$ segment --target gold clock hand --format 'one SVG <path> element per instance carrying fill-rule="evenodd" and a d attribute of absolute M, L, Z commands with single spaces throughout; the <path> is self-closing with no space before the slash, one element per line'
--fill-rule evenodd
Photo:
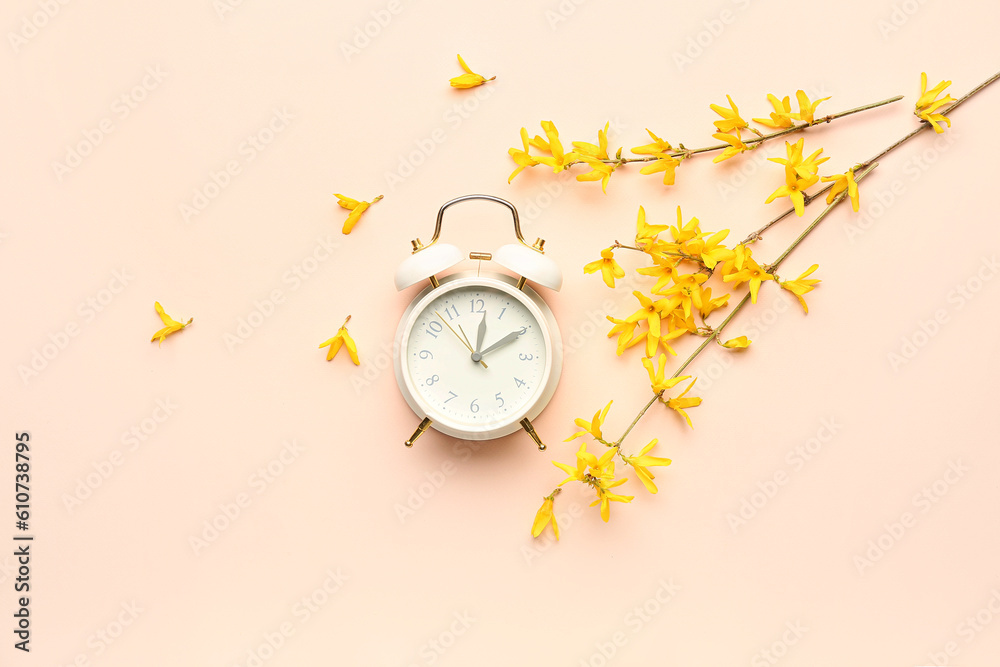
<path fill-rule="evenodd" d="M 437 311 L 434 312 L 439 318 L 444 323 L 460 342 L 468 348 L 470 352 L 473 352 L 471 346 L 459 336 L 459 335 Z M 481 359 L 477 359 L 478 362 L 481 363 L 484 369 L 489 367 Z"/>
<path fill-rule="evenodd" d="M 464 330 L 459 323 L 458 327 L 459 331 L 460 331 L 465 342 L 467 347 L 471 349 L 472 348 L 470 340 Z"/>

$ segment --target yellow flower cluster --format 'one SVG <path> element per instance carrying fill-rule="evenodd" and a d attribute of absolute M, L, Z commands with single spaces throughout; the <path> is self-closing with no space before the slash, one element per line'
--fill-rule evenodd
<path fill-rule="evenodd" d="M 555 174 L 578 164 L 586 164 L 591 170 L 576 176 L 578 181 L 600 181 L 604 192 L 613 173 L 629 163 L 642 162 L 640 173 L 645 175 L 662 173 L 664 185 L 674 185 L 677 167 L 685 160 L 698 154 L 716 152 L 713 162 L 722 162 L 760 146 L 766 141 L 853 113 L 896 101 L 898 97 L 837 114 L 816 118 L 817 107 L 829 97 L 813 100 L 801 89 L 795 94 L 799 111 L 793 112 L 789 95 L 781 98 L 769 93 L 767 99 L 773 110 L 768 117 L 752 118 L 754 122 L 776 131 L 767 135 L 750 126 L 731 97 L 727 94 L 728 107 L 711 103 L 710 108 L 720 119 L 713 121 L 716 131 L 712 136 L 721 144 L 692 150 L 679 143 L 676 147 L 647 128 L 651 142 L 631 149 L 635 157 L 622 157 L 622 147 L 611 158 L 608 148 L 608 124 L 598 132 L 598 144 L 574 141 L 570 152 L 564 151 L 556 125 L 550 121 L 542 121 L 545 138 L 537 135 L 531 140 L 525 127 L 521 129 L 522 148 L 509 148 L 508 153 L 517 166 L 508 178 L 509 183 L 526 168 L 541 164 L 552 167 Z M 856 165 L 842 174 L 819 176 L 819 166 L 828 160 L 821 148 L 804 158 L 804 139 L 786 143 L 786 158 L 768 158 L 784 166 L 784 183 L 768 196 L 765 203 L 787 196 L 798 216 L 804 215 L 804 206 L 813 198 L 806 190 L 820 181 L 831 184 L 822 191 L 828 191 L 827 204 L 846 191 L 855 211 L 859 211 L 859 194 L 854 174 L 865 165 Z M 940 111 L 942 107 L 956 101 L 949 95 L 942 95 L 951 82 L 945 80 L 928 90 L 926 73 L 921 73 L 921 94 L 916 104 L 914 113 L 939 133 L 945 130 L 939 123 L 952 124 Z M 599 265 L 606 282 L 612 285 L 614 276 Z M 541 152 L 532 156 L 531 148 Z"/>

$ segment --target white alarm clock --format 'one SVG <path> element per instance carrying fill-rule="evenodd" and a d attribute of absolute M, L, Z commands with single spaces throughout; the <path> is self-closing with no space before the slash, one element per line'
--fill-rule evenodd
<path fill-rule="evenodd" d="M 531 424 L 553 396 L 559 381 L 562 363 L 562 345 L 558 325 L 548 305 L 527 281 L 558 291 L 562 284 L 562 274 L 555 262 L 544 255 L 542 239 L 529 246 L 522 237 L 517 210 L 510 202 L 490 195 L 473 194 L 447 201 L 439 210 L 433 237 L 427 245 L 412 240 L 413 252 L 397 269 L 394 281 L 398 291 L 428 280 L 404 312 L 396 332 L 394 362 L 396 380 L 407 403 L 422 422 L 405 444 L 409 447 L 428 428 L 465 440 L 486 440 L 502 437 L 523 428 L 541 450 L 546 449 Z M 470 252 L 469 260 L 494 261 L 521 277 L 481 269 L 438 276 L 467 258 L 455 245 L 438 243 L 444 211 L 451 205 L 474 198 L 504 204 L 512 213 L 517 244 L 504 245 L 495 252 Z"/>

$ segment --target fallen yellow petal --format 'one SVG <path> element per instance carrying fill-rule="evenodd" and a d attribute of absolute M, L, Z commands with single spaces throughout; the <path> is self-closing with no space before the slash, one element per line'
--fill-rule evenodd
<path fill-rule="evenodd" d="M 165 326 L 154 334 L 150 341 L 150 343 L 159 339 L 160 347 L 164 339 L 168 336 L 184 328 L 192 322 L 194 318 L 190 318 L 186 323 L 181 323 L 175 320 L 166 313 L 158 301 L 153 304 L 162 322 Z"/>
<path fill-rule="evenodd" d="M 448 80 L 452 87 L 463 89 L 472 88 L 483 84 L 496 78 L 495 76 L 488 78 L 474 72 L 466 63 L 459 53 L 457 57 L 460 65 L 466 73 Z"/>
<path fill-rule="evenodd" d="M 364 201 L 358 201 L 339 194 L 335 194 L 338 199 L 338 203 L 341 207 L 351 211 L 343 225 L 342 234 L 350 234 L 364 212 L 373 204 L 381 200 L 384 195 L 379 195 L 370 202 Z"/>

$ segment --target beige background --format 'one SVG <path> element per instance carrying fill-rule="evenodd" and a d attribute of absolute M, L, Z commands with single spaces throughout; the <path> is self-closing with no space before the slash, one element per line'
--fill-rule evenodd
<path fill-rule="evenodd" d="M 788 295 L 770 289 L 732 325 L 755 341 L 745 354 L 707 353 L 694 367 L 703 377 L 693 433 L 672 412 L 649 413 L 629 440 L 638 446 L 655 436 L 674 464 L 657 477 L 662 492 L 651 498 L 632 480 L 633 505 L 616 505 L 606 526 L 576 488 L 558 498 L 564 539 L 532 541 L 530 519 L 561 474 L 519 434 L 473 450 L 431 431 L 410 451 L 401 444 L 416 424 L 389 371 L 394 328 L 414 289 L 397 295 L 391 277 L 415 236 L 429 237 L 438 206 L 456 195 L 484 191 L 511 199 L 567 275 L 564 290 L 548 297 L 565 334 L 567 353 L 562 385 L 536 425 L 561 460 L 572 459 L 572 421 L 615 399 L 606 429 L 619 434 L 649 394 L 638 356 L 616 359 L 603 316 L 632 312 L 631 282 L 613 292 L 580 268 L 614 240 L 630 240 L 640 203 L 654 222 L 672 223 L 676 205 L 737 240 L 781 210 L 762 201 L 780 182 L 780 144 L 719 166 L 704 159 L 683 166 L 672 189 L 632 168 L 615 174 L 608 190 L 535 170 L 506 185 L 519 128 L 553 119 L 568 139 L 590 140 L 611 120 L 613 148 L 646 143 L 645 127 L 692 147 L 710 143 L 713 104 L 731 94 L 747 117 L 766 114 L 765 93 L 833 96 L 820 110 L 829 113 L 903 93 L 904 102 L 809 132 L 806 147 L 825 147 L 829 174 L 870 156 L 912 128 L 920 71 L 951 80 L 956 98 L 996 71 L 998 7 L 986 2 L 691 3 L 517 2 L 481 6 L 444 0 L 327 4 L 224 0 L 157 4 L 12 0 L 3 11 L 4 159 L 0 164 L 0 278 L 4 517 L 2 555 L 13 552 L 13 434 L 30 431 L 32 486 L 31 654 L 12 649 L 15 559 L 1 555 L 3 664 L 62 665 L 742 665 L 988 665 L 1000 651 L 1000 512 L 995 419 L 997 344 L 995 169 L 999 88 L 990 88 L 954 114 L 954 130 L 938 140 L 928 132 L 887 158 L 862 189 L 862 216 L 841 207 L 785 264 L 789 277 L 818 261 L 822 280 L 806 317 Z M 491 250 L 512 238 L 504 211 L 472 204 L 454 210 L 445 237 L 467 250 Z M 326 361 L 317 346 L 349 315 L 364 365 Z M 385 194 L 347 238 L 333 192 L 363 198 Z M 452 91 L 456 51 L 496 82 L 475 91 Z M 193 325 L 157 348 L 154 300 Z M 806 222 L 792 219 L 762 241 L 757 255 L 774 258 Z M 68 173 L 53 166 L 89 136 L 101 139 Z M 744 525 L 731 523 L 746 502 L 760 506 Z M 909 341 L 917 353 L 903 365 L 890 363 Z"/>

